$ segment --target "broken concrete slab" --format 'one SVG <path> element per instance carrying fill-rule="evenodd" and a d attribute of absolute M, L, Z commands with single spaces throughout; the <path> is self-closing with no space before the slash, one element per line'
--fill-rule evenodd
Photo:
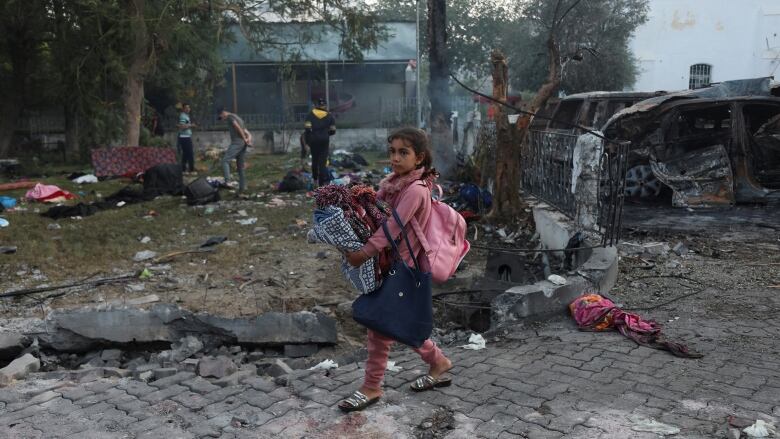
<path fill-rule="evenodd" d="M 230 358 L 223 356 L 213 357 L 207 356 L 200 359 L 197 368 L 197 373 L 202 377 L 210 377 L 221 378 L 235 373 L 238 369 L 234 362 Z"/>
<path fill-rule="evenodd" d="M 6 386 L 16 379 L 24 378 L 27 374 L 38 371 L 40 368 L 40 360 L 29 353 L 12 361 L 9 365 L 4 368 L 0 369 L 0 386 Z"/>
<path fill-rule="evenodd" d="M 258 370 L 269 376 L 273 377 L 277 377 L 288 374 L 293 373 L 293 369 L 289 366 L 281 359 L 277 359 L 267 364 L 263 364 L 259 365 Z"/>
<path fill-rule="evenodd" d="M 100 357 L 102 360 L 107 361 L 116 360 L 120 360 L 122 356 L 122 351 L 118 349 L 106 349 L 101 352 Z"/>
<path fill-rule="evenodd" d="M 238 343 L 269 345 L 300 344 L 314 343 L 321 344 L 335 344 L 337 340 L 336 320 L 329 316 L 304 311 L 295 313 L 265 313 L 254 318 L 238 319 L 230 319 L 207 315 L 197 315 L 198 319 L 235 337 Z"/>
<path fill-rule="evenodd" d="M 315 354 L 319 351 L 319 346 L 315 344 L 307 344 L 291 345 L 289 344 L 284 346 L 284 355 L 287 357 L 294 358 L 307 357 Z"/>
<path fill-rule="evenodd" d="M 16 332 L 2 332 L 0 335 L 0 360 L 7 360 L 15 358 L 30 342 L 30 339 L 24 335 Z"/>
<path fill-rule="evenodd" d="M 497 296 L 491 303 L 491 326 L 497 327 L 509 322 L 521 320 L 535 320 L 564 312 L 569 304 L 590 286 L 590 282 L 581 276 L 568 277 L 566 285 L 557 286 L 548 281 L 543 281 L 530 285 L 516 286 Z"/>
<path fill-rule="evenodd" d="M 181 362 L 190 357 L 203 350 L 204 346 L 202 342 L 197 337 L 190 335 L 182 338 L 177 342 L 173 344 L 172 348 L 171 359 L 176 362 Z"/>
<path fill-rule="evenodd" d="M 240 318 L 234 319 L 202 314 L 194 314 L 175 305 L 167 304 L 156 304 L 147 310 L 129 307 L 98 309 L 85 309 L 53 312 L 49 315 L 47 332 L 40 334 L 42 346 L 56 350 L 70 352 L 84 352 L 101 345 L 112 344 L 131 344 L 165 342 L 179 342 L 178 349 L 174 346 L 171 359 L 180 361 L 201 350 L 204 343 L 195 337 L 182 344 L 180 340 L 188 335 L 208 336 L 210 343 L 227 344 L 237 343 L 267 345 L 304 344 L 335 344 L 337 340 L 336 321 L 329 316 L 307 312 L 287 313 L 268 313 L 252 318 Z"/>

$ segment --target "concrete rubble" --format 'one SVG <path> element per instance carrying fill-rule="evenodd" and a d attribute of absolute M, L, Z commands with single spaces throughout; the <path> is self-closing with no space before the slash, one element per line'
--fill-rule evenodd
<path fill-rule="evenodd" d="M 72 352 L 85 352 L 103 344 L 137 344 L 162 342 L 177 343 L 189 335 L 198 334 L 222 344 L 249 344 L 254 345 L 335 344 L 337 340 L 336 323 L 334 319 L 326 315 L 307 312 L 287 313 L 266 313 L 253 318 L 225 318 L 201 313 L 196 314 L 171 304 L 157 304 L 146 310 L 137 308 L 123 307 L 104 309 L 87 309 L 51 312 L 46 323 L 47 331 L 35 335 L 39 337 L 43 346 L 59 351 Z M 189 339 L 175 348 L 178 357 L 199 351 L 197 343 Z"/>
<path fill-rule="evenodd" d="M 38 371 L 40 368 L 40 360 L 32 355 L 28 353 L 14 360 L 8 365 L 0 370 L 0 386 L 6 386 L 14 380 L 23 378 L 30 373 Z"/>

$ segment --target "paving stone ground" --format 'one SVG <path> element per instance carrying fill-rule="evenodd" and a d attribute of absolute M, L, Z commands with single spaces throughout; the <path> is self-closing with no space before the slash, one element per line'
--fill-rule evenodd
<path fill-rule="evenodd" d="M 616 333 L 580 332 L 566 316 L 529 327 L 510 328 L 488 341 L 486 350 L 473 351 L 453 346 L 444 349 L 454 362 L 452 387 L 417 394 L 408 390 L 408 383 L 426 370 L 412 351 L 399 348 L 390 355 L 402 371 L 388 372 L 383 400 L 364 412 L 343 415 L 335 404 L 359 385 L 363 364 L 344 365 L 328 372 L 297 372 L 283 388 L 264 377 L 245 377 L 238 386 L 219 387 L 186 373 L 147 384 L 127 378 L 100 379 L 85 383 L 56 380 L 28 380 L 0 390 L 0 438 L 413 438 L 656 438 L 657 434 L 632 430 L 641 420 L 652 419 L 681 429 L 676 438 L 728 438 L 728 416 L 780 423 L 780 328 L 775 318 L 780 308 L 780 295 L 770 289 L 738 293 L 745 311 L 735 314 L 710 312 L 705 304 L 718 297 L 701 297 L 688 300 L 686 305 L 669 306 L 643 313 L 664 323 L 670 336 L 683 340 L 706 355 L 701 359 L 676 358 L 668 353 L 638 346 Z"/>

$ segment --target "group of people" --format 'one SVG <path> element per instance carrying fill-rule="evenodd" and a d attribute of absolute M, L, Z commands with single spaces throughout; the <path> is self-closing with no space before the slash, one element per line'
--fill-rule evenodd
<path fill-rule="evenodd" d="M 304 124 L 304 131 L 300 137 L 301 147 L 301 162 L 305 159 L 308 149 L 311 153 L 312 159 L 312 176 L 316 185 L 325 185 L 330 179 L 327 169 L 327 160 L 329 153 L 329 141 L 336 131 L 335 118 L 327 109 L 327 102 L 323 99 L 319 99 L 314 107 L 306 117 Z M 241 117 L 220 107 L 217 111 L 218 120 L 225 120 L 230 136 L 230 143 L 223 155 L 221 161 L 225 182 L 228 186 L 235 187 L 236 183 L 231 179 L 230 166 L 231 162 L 235 159 L 239 179 L 237 185 L 239 192 L 243 192 L 246 188 L 245 169 L 245 158 L 247 150 L 252 146 L 253 138 L 245 123 Z M 186 174 L 195 174 L 194 158 L 194 148 L 192 140 L 192 130 L 198 126 L 190 118 L 191 106 L 185 102 L 182 106 L 177 125 L 178 131 L 177 146 L 181 159 L 182 170 Z"/>
<path fill-rule="evenodd" d="M 387 202 L 398 214 L 402 224 L 409 224 L 413 219 L 421 226 L 421 230 L 427 230 L 432 208 L 432 190 L 439 175 L 432 163 L 432 155 L 427 133 L 418 128 L 402 128 L 393 132 L 388 138 L 388 150 L 392 172 L 380 182 L 377 199 Z M 367 333 L 367 347 L 368 357 L 365 363 L 365 376 L 362 386 L 337 404 L 341 410 L 347 412 L 362 410 L 377 402 L 383 394 L 382 385 L 390 350 L 395 340 L 380 333 L 369 329 Z M 327 162 L 330 137 L 336 133 L 335 118 L 328 112 L 325 100 L 319 100 L 304 121 L 304 131 L 300 137 L 301 147 L 301 161 L 305 158 L 307 147 L 311 152 L 313 177 L 318 185 L 326 185 L 330 179 L 327 169 Z M 238 191 L 245 190 L 244 161 L 247 148 L 252 145 L 252 136 L 239 116 L 221 108 L 217 111 L 219 119 L 226 121 L 230 136 L 230 144 L 221 159 L 226 182 L 230 181 L 230 162 L 236 159 L 239 177 Z M 429 366 L 428 372 L 409 383 L 411 390 L 418 392 L 432 390 L 449 385 L 452 380 L 445 375 L 453 367 L 452 363 L 432 340 L 428 339 L 418 348 L 414 349 Z M 355 268 L 384 251 L 391 244 L 380 227 L 360 250 L 345 253 L 346 261 Z M 182 168 L 192 171 L 194 158 L 191 137 L 195 124 L 190 121 L 190 105 L 184 105 L 179 120 L 179 144 L 182 154 Z M 413 230 L 407 234 L 409 241 L 409 250 L 400 252 L 400 257 L 408 265 L 427 257 L 420 239 Z M 400 239 L 403 230 L 399 224 L 388 220 L 389 231 L 393 239 Z"/>

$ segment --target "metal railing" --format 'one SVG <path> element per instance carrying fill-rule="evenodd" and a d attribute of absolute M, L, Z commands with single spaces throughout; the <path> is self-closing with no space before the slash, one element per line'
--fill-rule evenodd
<path fill-rule="evenodd" d="M 600 168 L 598 203 L 598 225 L 602 231 L 603 245 L 608 246 L 617 245 L 619 240 L 622 226 L 622 212 L 625 198 L 628 151 L 630 147 L 630 142 L 622 143 L 606 143 L 600 159 Z"/>
<path fill-rule="evenodd" d="M 594 212 L 603 246 L 616 245 L 619 239 L 622 223 L 622 212 L 625 194 L 625 178 L 627 170 L 627 158 L 630 142 L 620 143 L 606 142 L 599 158 L 598 190 L 595 207 L 589 200 L 580 199 L 572 192 L 574 173 L 574 150 L 577 143 L 577 135 L 545 131 L 531 131 L 523 153 L 521 164 L 523 190 L 550 205 L 574 221 L 579 221 L 579 216 L 584 212 Z"/>
<path fill-rule="evenodd" d="M 573 170 L 573 154 L 577 139 L 575 135 L 552 132 L 538 131 L 530 131 L 522 156 L 521 166 L 522 186 L 525 191 L 544 201 L 572 219 L 577 217 L 577 202 L 574 195 L 571 191 Z"/>

